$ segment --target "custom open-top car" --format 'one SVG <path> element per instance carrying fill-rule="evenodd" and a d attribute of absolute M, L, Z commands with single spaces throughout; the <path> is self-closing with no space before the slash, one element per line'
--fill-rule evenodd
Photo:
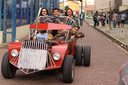
<path fill-rule="evenodd" d="M 44 70 L 61 69 L 61 70 L 63 74 L 63 81 L 66 82 L 70 83 L 74 81 L 73 80 L 75 72 L 75 65 L 74 60 L 75 58 L 76 65 L 82 65 L 82 55 L 84 59 L 84 66 L 90 66 L 90 61 L 91 47 L 89 46 L 84 46 L 84 48 L 83 50 L 83 46 L 77 45 L 77 38 L 68 39 L 70 31 L 72 29 L 73 23 L 71 26 L 66 24 L 68 20 L 68 22 L 74 23 L 74 20 L 70 19 L 72 18 L 67 17 L 63 16 L 65 17 L 57 17 L 56 20 L 58 20 L 61 22 L 63 22 L 63 24 L 53 23 L 45 23 L 50 19 L 53 17 L 38 17 L 33 24 L 30 25 L 30 28 L 29 39 L 21 42 L 16 42 L 10 43 L 8 48 L 8 52 L 5 53 L 3 57 L 1 69 L 2 69 L 2 73 L 3 77 L 8 78 L 12 78 L 15 76 L 16 70 L 20 70 L 26 74 L 30 74 L 36 72 Z M 50 30 L 68 30 L 68 31 L 67 35 L 66 35 L 59 33 L 63 36 L 61 36 L 55 39 L 42 40 L 34 39 L 35 34 L 36 36 L 37 31 L 41 31 L 39 30 L 46 30 L 46 32 Z"/>

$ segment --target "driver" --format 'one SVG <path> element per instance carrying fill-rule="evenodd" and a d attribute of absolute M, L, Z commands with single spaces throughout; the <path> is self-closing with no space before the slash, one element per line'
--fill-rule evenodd
<path fill-rule="evenodd" d="M 85 36 L 82 32 L 78 32 L 80 28 L 79 26 L 74 26 L 70 31 L 68 39 L 79 38 L 83 38 Z M 58 37 L 62 36 L 62 34 L 66 35 L 68 32 L 68 30 L 63 30 L 58 33 L 62 33 L 61 34 L 57 34 L 55 37 L 55 39 Z"/>

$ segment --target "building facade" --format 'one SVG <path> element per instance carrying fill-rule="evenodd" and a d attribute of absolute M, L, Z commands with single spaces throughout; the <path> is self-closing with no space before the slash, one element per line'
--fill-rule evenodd
<path fill-rule="evenodd" d="M 79 5 L 79 3 L 72 1 L 66 1 L 63 3 L 64 2 L 60 2 L 59 7 L 60 9 L 64 9 L 64 7 L 69 6 L 69 8 L 71 8 L 74 12 L 78 12 L 80 10 Z"/>
<path fill-rule="evenodd" d="M 120 12 L 124 11 L 127 16 L 128 16 L 128 4 L 128 0 L 99 0 L 95 0 L 94 5 L 94 9 L 95 11 L 104 12 L 109 12 L 110 10 L 110 5 L 111 7 L 112 12 L 115 11 L 118 13 L 119 12 Z M 128 17 L 126 19 L 126 23 L 128 23 Z M 111 1 L 111 3 L 109 2 Z"/>

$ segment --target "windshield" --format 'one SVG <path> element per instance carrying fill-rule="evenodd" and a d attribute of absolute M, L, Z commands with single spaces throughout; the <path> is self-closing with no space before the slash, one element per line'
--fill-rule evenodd
<path fill-rule="evenodd" d="M 72 26 L 76 25 L 75 20 L 74 20 L 67 16 L 58 16 L 60 17 L 50 16 L 46 17 L 44 16 L 40 16 L 38 22 L 39 23 L 56 23 L 60 24 L 60 23 Z M 36 24 L 36 19 L 35 21 L 31 24 Z"/>
<path fill-rule="evenodd" d="M 66 29 L 54 30 L 45 30 L 41 31 L 43 30 L 37 28 L 36 32 L 35 29 L 31 29 L 30 34 L 31 39 L 33 40 L 32 37 L 36 36 L 36 39 L 40 39 L 44 41 L 45 40 L 49 40 L 49 38 L 53 40 L 67 40 L 69 36 L 70 29 Z M 59 25 L 61 27 L 59 28 L 63 28 L 61 26 L 65 25 L 63 24 L 67 25 L 67 26 L 63 26 L 67 28 L 68 25 L 70 25 L 72 27 L 76 25 L 75 21 L 69 17 L 67 16 L 58 16 L 60 17 L 50 16 L 46 17 L 44 16 L 40 16 L 38 20 L 38 23 L 41 23 L 39 24 L 44 23 L 55 23 Z M 32 25 L 37 23 L 36 20 L 32 23 Z M 52 26 L 48 26 L 47 28 L 52 28 Z M 45 38 L 43 39 L 39 37 L 41 37 Z M 40 27 L 42 26 L 37 26 Z M 52 34 L 52 39 L 51 37 Z"/>

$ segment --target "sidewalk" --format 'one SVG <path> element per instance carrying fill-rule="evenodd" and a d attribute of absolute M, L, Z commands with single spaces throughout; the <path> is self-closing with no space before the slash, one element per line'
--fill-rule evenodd
<path fill-rule="evenodd" d="M 126 49 L 127 51 L 128 49 L 128 25 L 126 24 L 125 23 L 124 29 L 125 35 L 125 39 L 120 39 L 120 34 L 121 28 L 118 28 L 118 24 L 115 29 L 114 27 L 113 29 L 113 22 L 111 25 L 112 29 L 110 29 L 110 32 L 108 32 L 106 31 L 107 25 L 106 25 L 102 27 L 96 26 L 97 31 L 98 30 L 109 37 L 110 39 L 118 44 L 122 47 Z M 94 24 L 93 19 L 87 19 L 85 20 L 89 25 L 94 26 Z"/>

